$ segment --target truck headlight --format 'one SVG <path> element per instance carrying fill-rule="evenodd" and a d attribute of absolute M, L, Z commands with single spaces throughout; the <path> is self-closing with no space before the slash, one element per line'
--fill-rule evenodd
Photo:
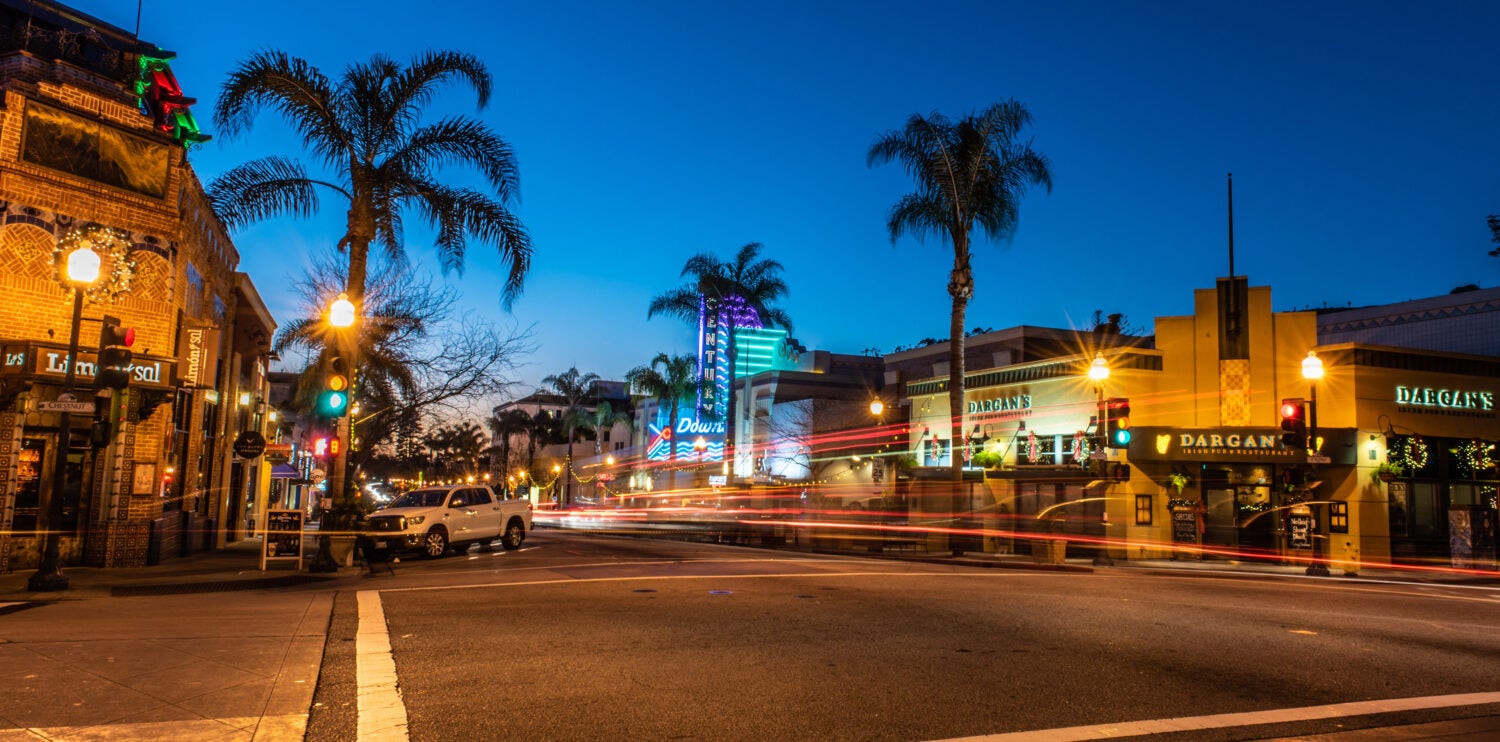
<path fill-rule="evenodd" d="M 426 516 L 412 516 L 405 519 L 409 525 L 419 525 L 424 522 Z"/>

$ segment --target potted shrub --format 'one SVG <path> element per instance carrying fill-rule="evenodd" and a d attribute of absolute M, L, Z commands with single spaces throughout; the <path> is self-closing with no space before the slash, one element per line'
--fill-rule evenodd
<path fill-rule="evenodd" d="M 1171 472 L 1167 478 L 1167 485 L 1175 491 L 1177 495 L 1181 495 L 1184 489 L 1190 481 L 1187 475 L 1179 472 Z"/>
<path fill-rule="evenodd" d="M 974 454 L 971 460 L 973 465 L 982 469 L 994 469 L 999 467 L 1002 460 L 1000 454 L 993 451 L 983 450 Z"/>
<path fill-rule="evenodd" d="M 1372 481 L 1383 482 L 1390 482 L 1402 477 L 1406 474 L 1403 467 L 1397 464 L 1387 461 L 1378 464 L 1376 468 L 1372 471 Z"/>

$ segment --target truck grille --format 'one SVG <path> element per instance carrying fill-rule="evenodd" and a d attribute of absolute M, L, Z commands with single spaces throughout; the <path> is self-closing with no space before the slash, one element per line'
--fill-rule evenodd
<path fill-rule="evenodd" d="M 386 516 L 384 517 L 373 517 L 369 519 L 370 529 L 377 532 L 398 532 L 404 530 L 404 517 L 400 516 Z"/>

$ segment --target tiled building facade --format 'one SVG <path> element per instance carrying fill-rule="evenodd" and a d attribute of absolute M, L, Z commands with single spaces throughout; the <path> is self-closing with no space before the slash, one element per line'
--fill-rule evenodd
<path fill-rule="evenodd" d="M 257 420 L 220 412 L 260 380 L 243 367 L 262 367 L 274 327 L 244 275 L 235 273 L 238 255 L 187 162 L 184 131 L 147 114 L 136 81 L 165 69 L 162 52 L 124 32 L 52 3 L 39 2 L 22 9 L 1 6 L 0 105 L 0 335 L 5 361 L 0 390 L 0 571 L 33 568 L 41 554 L 38 521 L 52 488 L 54 466 L 66 466 L 61 563 L 130 567 L 221 543 L 231 507 L 229 439 Z M 94 414 L 72 414 L 71 437 L 60 436 L 60 414 L 54 411 L 67 367 L 73 292 L 59 280 L 57 244 L 96 227 L 122 236 L 106 254 L 100 284 L 117 291 L 111 298 L 91 293 L 83 303 L 78 342 L 76 397 L 93 400 L 92 367 L 104 316 L 135 330 L 133 380 L 128 388 L 96 403 L 99 419 L 113 419 L 114 434 L 106 447 L 89 443 Z"/>

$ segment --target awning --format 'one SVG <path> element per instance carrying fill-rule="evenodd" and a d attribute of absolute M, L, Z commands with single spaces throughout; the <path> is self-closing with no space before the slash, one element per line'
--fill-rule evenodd
<path fill-rule="evenodd" d="M 270 477 L 274 479 L 278 478 L 285 479 L 295 479 L 301 477 L 301 473 L 296 467 L 283 463 L 273 465 L 271 471 Z"/>

